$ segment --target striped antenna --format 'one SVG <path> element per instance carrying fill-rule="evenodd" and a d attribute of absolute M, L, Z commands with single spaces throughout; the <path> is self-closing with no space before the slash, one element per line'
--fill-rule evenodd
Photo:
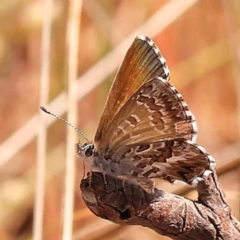
<path fill-rule="evenodd" d="M 76 130 L 87 142 L 90 142 L 87 138 L 78 128 L 74 126 L 64 119 L 54 114 L 49 111 L 44 107 L 41 106 L 40 109 L 46 113 L 51 115 L 62 121 Z"/>

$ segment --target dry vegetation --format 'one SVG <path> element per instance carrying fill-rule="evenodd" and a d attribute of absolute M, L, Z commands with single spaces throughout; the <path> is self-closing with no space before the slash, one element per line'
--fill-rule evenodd
<path fill-rule="evenodd" d="M 206 0 L 198 1 L 191 0 L 173 1 L 141 1 L 135 0 L 131 1 L 83 0 L 81 12 L 76 20 L 82 23 L 79 27 L 79 50 L 77 72 L 79 78 L 75 86 L 77 94 L 77 126 L 92 140 L 110 84 L 124 54 L 137 34 L 149 35 L 158 45 L 166 59 L 171 72 L 171 82 L 183 95 L 197 119 L 199 130 L 198 143 L 204 146 L 216 159 L 219 181 L 226 195 L 229 204 L 238 219 L 240 218 L 240 176 L 240 150 L 239 145 L 240 123 L 240 86 L 239 79 L 240 49 L 239 45 L 240 5 L 237 0 L 210 1 Z M 36 171 L 37 148 L 38 150 L 37 137 L 38 132 L 37 117 L 39 106 L 42 65 L 41 58 L 42 27 L 43 23 L 42 1 L 28 0 L 3 0 L 0 7 L 0 126 L 0 240 L 33 239 L 33 220 Z M 65 192 L 66 126 L 48 116 L 44 118 L 48 125 L 45 185 L 43 239 L 61 239 L 63 224 L 63 205 Z M 67 112 L 66 92 L 69 87 L 68 47 L 66 47 L 67 31 L 71 1 L 54 1 L 52 8 L 52 16 L 49 89 L 49 109 L 59 115 Z M 73 223 L 73 239 L 97 240 L 150 239 L 168 239 L 146 228 L 138 227 L 120 226 L 96 217 L 88 209 L 82 200 L 79 184 L 83 175 L 82 162 L 76 159 L 75 193 Z M 172 186 L 159 180 L 158 188 L 194 199 L 197 195 L 193 190 L 179 185 Z"/>

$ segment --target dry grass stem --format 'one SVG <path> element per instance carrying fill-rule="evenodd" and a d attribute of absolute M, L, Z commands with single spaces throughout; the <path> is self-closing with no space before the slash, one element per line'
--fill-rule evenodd
<path fill-rule="evenodd" d="M 78 57 L 79 35 L 79 30 L 81 14 L 82 2 L 81 0 L 71 0 L 69 3 L 69 12 L 67 30 L 67 44 L 68 54 L 67 58 L 68 64 L 68 97 L 67 101 L 68 113 L 68 121 L 74 125 L 76 125 L 77 115 L 77 101 L 75 92 L 74 84 L 77 79 L 78 67 Z M 73 218 L 75 186 L 75 150 L 74 146 L 76 142 L 76 132 L 71 128 L 67 128 L 67 137 L 66 160 L 65 185 L 63 217 L 63 240 L 72 239 L 72 230 Z"/>
<path fill-rule="evenodd" d="M 35 194 L 34 213 L 33 236 L 33 240 L 41 240 L 43 232 L 43 220 L 44 210 L 45 172 L 46 154 L 47 136 L 47 127 L 44 121 L 42 112 L 39 114 L 38 133 L 37 150 L 36 183 Z M 40 99 L 39 101 L 41 106 L 47 105 L 48 101 L 49 91 L 49 83 L 50 61 L 50 47 L 51 43 L 52 7 L 52 0 L 44 0 L 43 15 L 42 39 L 41 48 L 41 67 L 40 90 Z"/>

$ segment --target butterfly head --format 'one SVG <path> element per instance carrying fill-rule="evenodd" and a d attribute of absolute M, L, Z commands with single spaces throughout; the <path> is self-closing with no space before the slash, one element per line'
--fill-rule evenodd
<path fill-rule="evenodd" d="M 76 150 L 79 155 L 84 158 L 89 158 L 94 156 L 95 148 L 93 144 L 91 143 L 84 143 L 82 146 L 81 143 L 77 143 L 76 146 Z"/>

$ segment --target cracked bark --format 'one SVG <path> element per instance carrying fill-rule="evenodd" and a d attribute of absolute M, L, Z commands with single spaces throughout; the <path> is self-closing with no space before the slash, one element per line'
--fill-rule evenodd
<path fill-rule="evenodd" d="M 155 188 L 152 194 L 146 193 L 144 190 L 137 186 L 126 182 L 123 184 L 122 180 L 110 176 L 106 176 L 108 183 L 106 187 L 101 173 L 93 172 L 90 187 L 89 182 L 89 173 L 87 179 L 82 180 L 80 187 L 82 191 L 84 201 L 91 211 L 96 215 L 100 217 L 114 222 L 119 224 L 138 225 L 150 228 L 162 235 L 165 235 L 173 239 L 209 240 L 215 239 L 230 240 L 240 240 L 240 223 L 234 218 L 228 205 L 225 200 L 224 195 L 218 184 L 216 173 L 214 171 L 209 176 L 207 180 L 199 183 L 197 187 L 198 195 L 198 201 L 193 201 L 180 196 L 165 192 Z"/>

